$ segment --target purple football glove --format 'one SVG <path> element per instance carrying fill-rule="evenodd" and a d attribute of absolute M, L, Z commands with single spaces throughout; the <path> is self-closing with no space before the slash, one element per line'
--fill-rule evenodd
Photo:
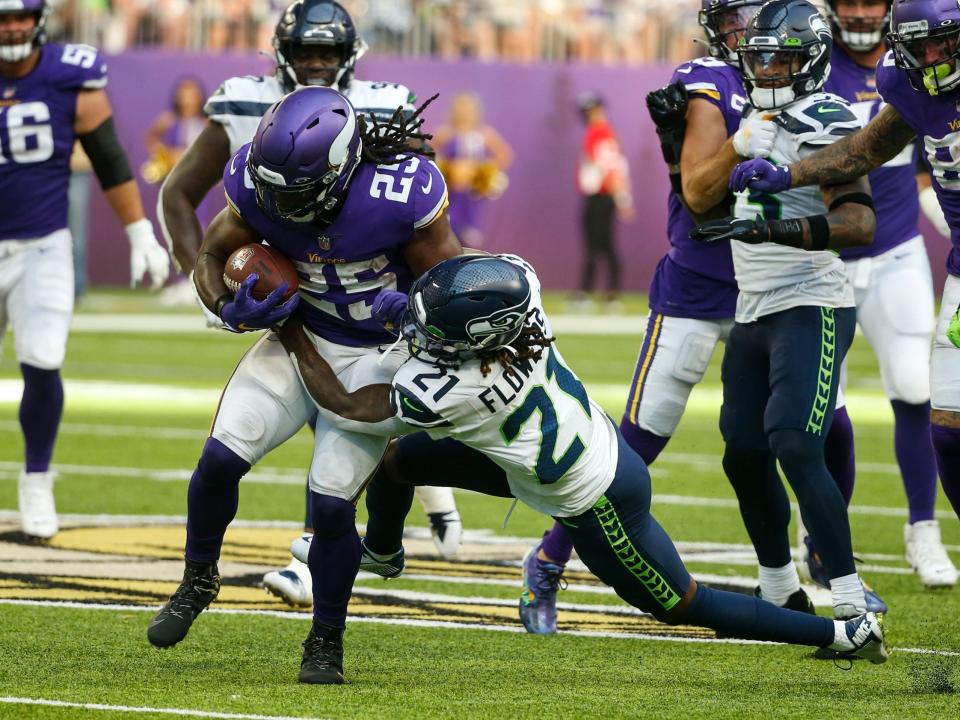
<path fill-rule="evenodd" d="M 382 290 L 374 299 L 371 310 L 372 317 L 385 326 L 395 328 L 400 326 L 403 314 L 406 308 L 408 299 L 407 294 L 392 290 Z"/>
<path fill-rule="evenodd" d="M 289 285 L 285 281 L 261 301 L 254 299 L 250 293 L 258 278 L 257 273 L 251 273 L 243 282 L 235 295 L 234 300 L 224 305 L 221 311 L 221 318 L 229 329 L 238 332 L 261 330 L 272 327 L 285 319 L 292 314 L 299 304 L 299 295 L 295 293 L 289 300 L 280 302 Z"/>
<path fill-rule="evenodd" d="M 756 158 L 738 164 L 732 172 L 729 183 L 729 188 L 735 192 L 741 192 L 748 189 L 763 193 L 774 194 L 788 190 L 791 186 L 791 174 L 788 166 L 776 165 L 763 158 Z"/>

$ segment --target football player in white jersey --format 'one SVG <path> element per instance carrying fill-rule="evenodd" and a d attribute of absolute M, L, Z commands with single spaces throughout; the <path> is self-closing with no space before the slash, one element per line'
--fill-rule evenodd
<path fill-rule="evenodd" d="M 839 381 L 839 367 L 853 337 L 855 318 L 853 289 L 843 263 L 831 249 L 870 244 L 876 223 L 867 181 L 862 178 L 842 185 L 794 190 L 773 195 L 750 192 L 737 196 L 736 218 L 706 222 L 691 235 L 706 242 L 730 238 L 739 293 L 734 324 L 721 367 L 724 393 L 720 424 L 725 443 L 723 466 L 738 496 L 743 518 L 758 556 L 761 594 L 800 588 L 787 533 L 791 507 L 782 484 L 769 470 L 778 461 L 795 492 L 805 524 L 819 552 L 830 581 L 836 618 L 853 617 L 868 609 L 867 597 L 854 565 L 846 505 L 824 462 L 824 439 L 832 421 Z M 751 19 L 740 45 L 741 67 L 753 112 L 772 115 L 779 129 L 769 157 L 775 163 L 788 164 L 863 126 L 844 99 L 820 91 L 829 73 L 832 39 L 827 23 L 807 0 L 771 0 Z"/>
<path fill-rule="evenodd" d="M 626 601 L 665 622 L 706 626 L 730 636 L 818 646 L 880 662 L 886 660 L 881 626 L 873 612 L 849 621 L 837 621 L 778 607 L 759 598 L 702 587 L 690 577 L 669 537 L 650 513 L 651 479 L 642 458 L 627 445 L 615 424 L 588 395 L 557 349 L 541 300 L 538 278 L 528 264 L 514 256 L 465 255 L 440 262 L 416 281 L 410 292 L 401 332 L 413 356 L 398 369 L 390 384 L 368 385 L 348 393 L 293 319 L 280 330 L 281 340 L 298 366 L 305 386 L 319 406 L 358 423 L 393 423 L 396 434 L 418 431 L 421 453 L 437 452 L 456 460 L 458 486 L 513 497 L 565 524 L 585 565 Z M 471 485 L 471 477 L 483 477 L 482 485 Z"/>
<path fill-rule="evenodd" d="M 158 202 L 158 217 L 164 234 L 183 273 L 193 273 L 203 236 L 196 209 L 221 177 L 224 166 L 239 148 L 252 140 L 263 114 L 279 99 L 296 88 L 311 85 L 333 87 L 346 95 L 358 113 L 385 121 L 401 106 L 407 114 L 414 111 L 415 94 L 401 84 L 360 80 L 353 77 L 356 62 L 367 49 L 348 12 L 339 3 L 328 0 L 296 0 L 290 4 L 278 22 L 273 42 L 277 67 L 273 75 L 232 77 L 225 81 L 203 107 L 209 121 L 197 140 L 187 149 L 162 186 Z M 430 520 L 432 536 L 440 554 L 452 557 L 459 545 L 462 526 L 451 489 L 444 488 L 423 488 L 417 493 Z M 312 603 L 310 574 L 306 566 L 295 559 L 288 567 L 267 573 L 263 579 L 264 588 L 292 605 L 308 606 Z M 210 325 L 220 326 L 219 320 L 205 311 Z M 310 533 L 311 524 L 307 516 L 305 526 Z"/>

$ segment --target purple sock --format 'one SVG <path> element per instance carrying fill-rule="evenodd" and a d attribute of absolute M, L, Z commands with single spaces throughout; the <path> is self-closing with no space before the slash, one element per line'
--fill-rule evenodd
<path fill-rule="evenodd" d="M 827 467 L 843 497 L 845 504 L 849 505 L 854 490 L 856 467 L 854 449 L 854 433 L 851 421 L 845 407 L 836 408 L 830 429 L 825 439 L 824 456 Z"/>
<path fill-rule="evenodd" d="M 314 608 L 313 612 L 314 622 L 337 628 L 345 627 L 348 603 L 359 567 L 361 552 L 360 540 L 355 523 L 356 510 L 352 503 L 342 499 L 311 492 L 311 512 L 314 525 L 314 534 L 309 551 L 308 562 L 312 577 Z"/>
<path fill-rule="evenodd" d="M 64 395 L 59 370 L 45 370 L 24 364 L 20 364 L 24 386 L 19 412 L 19 418 L 25 442 L 25 472 L 45 472 L 49 469 L 64 404 Z"/>
<path fill-rule="evenodd" d="M 894 440 L 895 452 L 903 480 L 909 511 L 909 523 L 914 523 L 933 519 L 937 488 L 937 474 L 930 429 L 930 403 L 912 404 L 893 399 L 891 403 L 895 417 L 895 433 Z"/>
<path fill-rule="evenodd" d="M 630 422 L 629 417 L 625 414 L 620 423 L 620 431 L 629 446 L 638 453 L 647 465 L 651 465 L 669 441 L 671 437 L 662 437 L 642 429 Z"/>
<path fill-rule="evenodd" d="M 236 514 L 239 498 L 239 481 L 252 466 L 214 438 L 208 438 L 197 467 L 191 478 L 188 490 L 187 538 L 185 552 L 186 559 L 207 563 L 216 562 L 219 557 L 225 531 Z"/>
<path fill-rule="evenodd" d="M 545 534 L 541 543 L 541 548 L 544 554 L 554 563 L 560 565 L 566 565 L 571 556 L 573 548 L 573 544 L 567 531 L 559 522 L 556 522 L 550 531 Z"/>
<path fill-rule="evenodd" d="M 941 482 L 944 492 L 956 513 L 960 518 L 960 428 L 952 428 L 936 425 L 931 425 L 931 435 Z"/>

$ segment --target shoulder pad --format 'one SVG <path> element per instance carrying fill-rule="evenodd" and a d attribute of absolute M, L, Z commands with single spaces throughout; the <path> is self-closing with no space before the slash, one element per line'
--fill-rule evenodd
<path fill-rule="evenodd" d="M 862 122 L 853 111 L 849 103 L 841 97 L 827 93 L 817 93 L 786 109 L 775 118 L 775 122 L 795 137 L 797 144 L 829 144 L 844 136 L 856 131 L 862 127 Z"/>
<path fill-rule="evenodd" d="M 437 413 L 427 407 L 425 402 L 415 392 L 400 384 L 395 379 L 390 394 L 390 399 L 395 415 L 408 424 L 426 428 L 452 427 L 452 423 L 447 420 Z"/>
<path fill-rule="evenodd" d="M 100 89 L 106 87 L 108 81 L 107 72 L 107 63 L 95 47 L 84 44 L 66 44 L 61 46 L 57 44 L 49 44 L 45 47 L 58 57 L 56 72 L 62 78 L 65 87 L 79 89 Z"/>
<path fill-rule="evenodd" d="M 203 109 L 205 116 L 214 119 L 235 116 L 261 117 L 269 108 L 283 96 L 283 90 L 274 76 L 238 76 L 225 80 L 207 101 Z"/>

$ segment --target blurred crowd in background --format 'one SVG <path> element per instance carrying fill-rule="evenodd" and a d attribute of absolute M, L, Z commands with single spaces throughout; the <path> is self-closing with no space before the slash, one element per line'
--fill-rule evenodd
<path fill-rule="evenodd" d="M 437 56 L 447 59 L 468 57 L 486 61 L 503 61 L 527 63 L 579 61 L 626 65 L 678 62 L 703 53 L 703 46 L 693 44 L 702 34 L 697 25 L 698 0 L 340 0 L 356 21 L 373 53 L 412 56 Z M 116 52 L 132 47 L 160 47 L 199 51 L 230 51 L 269 50 L 274 27 L 288 0 L 52 0 L 57 10 L 49 23 L 54 37 L 63 36 Z"/>

